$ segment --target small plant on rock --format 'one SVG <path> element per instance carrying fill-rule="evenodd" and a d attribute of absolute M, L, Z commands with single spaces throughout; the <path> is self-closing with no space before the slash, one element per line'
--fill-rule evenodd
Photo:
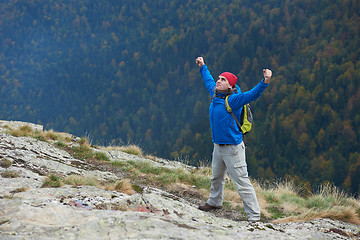
<path fill-rule="evenodd" d="M 12 161 L 9 160 L 5 158 L 5 159 L 0 160 L 0 166 L 4 168 L 8 168 L 12 165 Z"/>
<path fill-rule="evenodd" d="M 123 179 L 121 180 L 114 183 L 116 184 L 111 185 L 106 187 L 106 189 L 110 190 L 124 193 L 129 195 L 133 195 L 135 192 L 134 188 L 129 179 Z"/>
<path fill-rule="evenodd" d="M 95 154 L 95 158 L 101 161 L 110 161 L 109 157 L 104 153 L 102 152 L 96 152 Z"/>
<path fill-rule="evenodd" d="M 18 178 L 19 176 L 19 174 L 17 172 L 13 171 L 6 171 L 2 173 L 1 172 L 1 176 L 4 178 Z"/>
<path fill-rule="evenodd" d="M 139 156 L 143 156 L 144 155 L 142 150 L 139 146 L 133 145 L 129 144 L 131 145 L 123 146 L 114 146 L 104 147 L 103 149 L 107 151 L 113 151 L 111 150 L 117 151 L 121 151 L 130 154 Z M 151 156 L 149 156 L 149 159 L 151 159 Z"/>
<path fill-rule="evenodd" d="M 100 152 L 97 152 L 90 148 L 90 146 L 86 144 L 81 144 L 80 146 L 76 146 L 72 147 L 72 149 L 74 152 L 74 157 L 80 159 L 84 160 L 87 159 L 96 159 L 102 161 L 109 161 L 109 160 L 108 156 L 104 153 Z"/>
<path fill-rule="evenodd" d="M 56 188 L 61 187 L 62 183 L 60 177 L 54 174 L 51 174 L 51 175 L 47 177 L 47 178 L 41 187 L 44 188 Z"/>
<path fill-rule="evenodd" d="M 27 125 L 23 126 L 18 129 L 10 129 L 8 133 L 13 136 L 17 137 L 22 136 L 31 136 L 33 131 L 31 127 Z"/>
<path fill-rule="evenodd" d="M 94 177 L 88 176 L 90 177 L 86 177 L 78 175 L 71 175 L 69 176 L 68 176 L 63 180 L 65 184 L 77 186 L 85 185 L 92 186 L 99 186 L 100 184 L 98 180 Z"/>

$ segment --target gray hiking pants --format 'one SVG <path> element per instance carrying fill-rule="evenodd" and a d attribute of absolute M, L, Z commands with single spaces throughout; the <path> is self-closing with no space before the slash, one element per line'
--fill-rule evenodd
<path fill-rule="evenodd" d="M 248 176 L 246 160 L 245 159 L 245 146 L 243 141 L 240 145 L 227 145 L 221 146 L 217 144 L 214 144 L 212 163 L 212 173 L 210 195 L 207 203 L 212 206 L 222 206 L 223 200 L 223 195 L 226 173 L 227 172 L 235 184 L 237 191 L 242 199 L 245 211 L 249 221 L 255 221 L 260 220 L 260 210 L 255 191 Z"/>

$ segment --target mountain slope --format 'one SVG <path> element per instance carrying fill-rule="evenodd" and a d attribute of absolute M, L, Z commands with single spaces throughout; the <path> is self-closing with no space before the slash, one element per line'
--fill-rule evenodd
<path fill-rule="evenodd" d="M 0 62 L 1 100 L 0 111 L 2 119 L 15 119 L 41 123 L 46 127 L 81 135 L 89 135 L 98 143 L 102 145 L 132 142 L 142 146 L 148 152 L 167 158 L 188 158 L 193 165 L 211 158 L 211 142 L 207 111 L 209 99 L 194 62 L 196 57 L 202 55 L 215 77 L 223 71 L 231 71 L 239 77 L 239 85 L 243 91 L 248 90 L 261 79 L 261 68 L 268 67 L 274 71 L 273 81 L 260 99 L 253 103 L 255 114 L 255 131 L 248 136 L 248 159 L 251 176 L 264 179 L 294 177 L 299 181 L 314 185 L 328 180 L 354 193 L 359 192 L 360 180 L 360 142 L 359 37 L 359 3 L 355 1 L 266 1 L 213 1 L 121 1 L 93 1 L 87 0 L 75 2 L 64 0 L 55 3 L 41 0 L 29 1 L 16 0 L 0 2 L 0 39 L 1 43 Z"/>
<path fill-rule="evenodd" d="M 176 195 L 160 189 L 146 185 L 141 185 L 136 192 L 124 192 L 122 188 L 111 189 L 95 182 L 109 183 L 124 180 L 126 171 L 117 171 L 115 166 L 107 169 L 108 162 L 104 161 L 99 165 L 86 159 L 77 158 L 62 149 L 64 145 L 56 137 L 70 138 L 65 144 L 70 148 L 74 149 L 81 143 L 80 139 L 66 133 L 42 132 L 42 126 L 21 122 L 12 122 L 1 121 L 0 128 L 0 239 L 119 239 L 156 239 L 167 238 L 187 239 L 195 237 L 213 239 L 255 238 L 278 239 L 307 239 L 311 238 L 332 239 L 351 239 L 359 236 L 359 230 L 358 225 L 327 219 L 316 219 L 304 222 L 279 224 L 262 222 L 253 224 L 246 221 L 235 221 L 220 217 L 216 217 L 216 213 L 201 212 L 196 205 L 183 196 Z M 152 160 L 118 151 L 111 151 L 109 155 L 111 162 L 139 162 L 143 165 L 148 162 L 163 169 L 186 168 L 183 164 L 156 158 Z M 47 139 L 37 139 L 32 137 L 8 135 L 9 130 L 14 134 L 19 129 L 30 134 L 32 128 L 35 133 L 49 134 Z M 67 179 L 68 183 L 63 185 L 55 185 L 60 178 Z M 93 148 L 94 151 L 101 152 L 98 148 Z M 225 208 L 219 211 L 228 211 Z M 237 215 L 242 215 L 238 210 Z"/>

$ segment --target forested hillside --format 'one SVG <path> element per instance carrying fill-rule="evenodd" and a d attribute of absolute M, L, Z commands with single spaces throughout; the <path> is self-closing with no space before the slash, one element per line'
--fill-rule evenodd
<path fill-rule="evenodd" d="M 196 56 L 203 56 L 214 77 L 225 70 L 237 74 L 242 92 L 251 89 L 262 77 L 262 67 L 273 69 L 273 80 L 260 99 L 252 104 L 255 116 L 255 130 L 247 135 L 247 155 L 251 177 L 270 179 L 290 176 L 298 181 L 314 184 L 330 181 L 354 193 L 360 192 L 360 2 L 355 0 L 296 0 L 292 1 L 198 0 L 143 0 L 77 0 L 2 0 L 0 6 L 0 119 L 19 120 L 43 124 L 47 128 L 88 136 L 99 145 L 137 143 L 148 153 L 172 159 L 183 158 L 194 164 L 211 159 L 212 146 L 208 118 L 208 108 L 210 97 L 203 84 L 195 62 Z"/>

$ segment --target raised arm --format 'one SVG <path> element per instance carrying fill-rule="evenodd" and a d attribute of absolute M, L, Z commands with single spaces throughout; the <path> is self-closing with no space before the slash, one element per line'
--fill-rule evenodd
<path fill-rule="evenodd" d="M 205 64 L 204 60 L 202 57 L 198 57 L 196 60 L 196 64 L 200 67 L 200 71 L 201 75 L 206 87 L 208 90 L 211 96 L 213 96 L 215 92 L 214 92 L 216 84 L 206 65 Z"/>
<path fill-rule="evenodd" d="M 236 109 L 242 107 L 243 105 L 255 100 L 259 97 L 268 85 L 270 82 L 272 75 L 272 71 L 269 69 L 263 69 L 263 73 L 264 77 L 260 83 L 259 83 L 249 91 L 234 95 L 229 98 L 229 104 L 231 108 Z"/>

